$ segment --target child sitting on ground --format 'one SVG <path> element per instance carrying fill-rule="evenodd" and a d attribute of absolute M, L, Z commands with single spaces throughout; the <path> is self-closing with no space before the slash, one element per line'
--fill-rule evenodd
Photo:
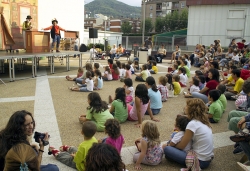
<path fill-rule="evenodd" d="M 107 60 L 109 68 L 112 69 L 113 67 L 112 68 L 113 64 L 113 59 L 109 59 Z"/>
<path fill-rule="evenodd" d="M 136 145 L 139 152 L 135 153 L 133 157 L 133 161 L 135 162 L 135 169 L 138 170 L 142 169 L 140 164 L 151 165 L 157 165 L 162 161 L 163 151 L 163 150 L 161 146 L 159 136 L 160 138 L 160 133 L 159 133 L 157 125 L 153 122 L 149 120 L 146 120 L 142 122 L 141 133 L 142 131 L 142 137 L 137 139 L 135 142 Z"/>
<path fill-rule="evenodd" d="M 131 79 L 131 73 L 130 68 L 131 68 L 129 64 L 126 64 L 125 69 L 126 67 L 125 76 L 119 80 L 122 82 L 124 81 L 124 79 L 129 78 Z"/>
<path fill-rule="evenodd" d="M 175 147 L 181 140 L 184 135 L 185 131 L 187 126 L 190 121 L 191 120 L 187 117 L 182 115 L 177 115 L 175 122 L 175 129 L 177 132 L 172 134 L 171 140 L 169 140 L 165 145 L 164 143 L 162 147 L 163 149 L 167 146 L 171 146 Z M 187 145 L 183 150 L 183 151 L 188 152 L 190 149 L 191 151 L 192 145 L 192 141 L 189 141 L 189 143 Z"/>
<path fill-rule="evenodd" d="M 159 85 L 157 87 L 161 94 L 161 101 L 163 102 L 167 101 L 168 95 L 168 90 L 167 85 L 166 87 L 168 81 L 166 77 L 164 76 L 160 76 L 158 81 Z"/>
<path fill-rule="evenodd" d="M 209 101 L 210 106 L 209 107 L 208 116 L 210 123 L 218 123 L 221 118 L 223 111 L 223 106 L 219 99 L 221 95 L 220 91 L 215 89 L 216 90 L 213 90 L 209 91 L 208 95 L 208 99 L 210 102 Z"/>
<path fill-rule="evenodd" d="M 127 104 L 128 110 L 128 120 L 131 121 L 138 121 L 137 125 L 136 123 L 135 125 L 138 127 L 140 127 L 144 116 L 146 112 L 147 111 L 150 116 L 151 120 L 155 121 L 159 121 L 158 119 L 154 118 L 154 117 L 150 108 L 150 102 L 148 94 L 148 90 L 145 84 L 138 84 L 135 91 L 135 98 L 133 106 L 132 106 L 129 104 Z"/>
<path fill-rule="evenodd" d="M 128 112 L 127 105 L 125 99 L 126 98 L 125 89 L 120 87 L 116 89 L 115 94 L 115 98 L 112 102 L 111 106 L 109 110 L 111 114 L 113 114 L 115 119 L 116 119 L 121 123 L 125 122 L 127 120 L 128 116 Z"/>
<path fill-rule="evenodd" d="M 175 74 L 174 76 L 173 74 L 172 81 L 174 91 L 174 95 L 179 95 L 181 91 L 181 87 L 180 82 L 179 84 L 180 79 L 179 75 Z"/>
<path fill-rule="evenodd" d="M 113 79 L 111 71 L 108 65 L 107 67 L 106 65 L 105 69 L 103 77 L 102 77 L 104 81 L 111 81 Z"/>
<path fill-rule="evenodd" d="M 137 72 L 141 69 L 139 69 L 139 64 L 138 60 L 135 60 L 133 64 L 134 71 Z"/>
<path fill-rule="evenodd" d="M 83 74 L 83 68 L 81 67 L 78 68 L 77 76 L 74 78 L 69 77 L 69 75 L 66 76 L 66 79 L 69 81 L 76 81 L 76 79 L 81 77 Z"/>
<path fill-rule="evenodd" d="M 147 66 L 148 70 L 151 70 L 152 68 L 152 60 L 148 60 L 147 62 Z"/>
<path fill-rule="evenodd" d="M 96 138 L 94 136 L 96 132 L 97 128 L 94 122 L 88 121 L 82 125 L 81 135 L 82 134 L 84 138 L 84 140 L 78 147 L 78 148 L 71 146 L 69 146 L 65 145 L 60 147 L 60 151 L 51 146 L 49 148 L 49 154 L 53 154 L 57 160 L 66 165 L 79 171 L 81 171 L 85 170 L 85 167 L 86 157 L 90 148 L 91 148 L 93 144 L 98 142 Z"/>
<path fill-rule="evenodd" d="M 174 97 L 174 87 L 173 83 L 172 76 L 171 74 L 167 74 L 166 76 L 167 80 L 167 86 L 166 84 L 168 91 L 168 97 Z"/>
<path fill-rule="evenodd" d="M 116 64 L 113 64 L 112 68 L 113 67 L 111 70 L 113 80 L 118 80 L 119 78 L 119 74 L 120 76 L 119 70 Z"/>
<path fill-rule="evenodd" d="M 128 63 L 130 66 L 130 68 L 131 74 L 135 74 L 135 73 L 134 69 L 132 65 L 133 63 L 130 61 L 128 61 Z"/>
<path fill-rule="evenodd" d="M 119 69 L 120 74 L 120 78 L 123 78 L 125 75 L 126 70 L 125 69 L 125 65 L 123 62 L 121 65 L 120 61 L 117 60 L 116 62 Z"/>
<path fill-rule="evenodd" d="M 106 121 L 106 120 L 115 118 L 110 114 L 108 106 L 106 102 L 102 101 L 101 97 L 100 96 L 97 92 L 92 92 L 88 94 L 88 102 L 89 106 L 87 108 L 87 113 L 85 116 L 84 114 L 79 117 L 79 120 L 82 124 L 87 121 L 91 121 L 95 123 L 97 126 L 97 131 L 104 131 L 105 127 L 104 125 Z"/>
<path fill-rule="evenodd" d="M 100 70 L 97 69 L 93 72 L 95 73 L 94 88 L 92 89 L 97 90 L 99 90 L 103 88 L 103 82 L 102 75 L 100 71 Z"/>
<path fill-rule="evenodd" d="M 124 81 L 124 86 L 126 94 L 126 103 L 129 103 L 133 101 L 134 88 L 133 87 L 133 82 L 131 78 L 126 78 Z"/>
<path fill-rule="evenodd" d="M 76 77 L 75 83 L 82 84 L 83 80 L 87 77 L 86 76 L 87 71 L 91 72 L 91 77 L 94 77 L 94 73 L 92 68 L 92 64 L 90 63 L 86 63 L 85 67 L 86 69 L 83 73 L 81 77 L 77 78 Z"/>
<path fill-rule="evenodd" d="M 119 154 L 121 153 L 122 145 L 125 143 L 123 135 L 121 134 L 121 130 L 120 125 L 118 120 L 114 119 L 108 119 L 105 123 L 105 133 L 108 134 L 108 137 L 100 140 L 98 141 L 104 143 L 109 144 L 115 148 L 116 148 Z"/>
<path fill-rule="evenodd" d="M 184 67 L 180 67 L 178 71 L 178 72 L 180 79 L 179 84 L 180 82 L 181 87 L 186 87 L 187 85 L 188 78 L 186 73 L 186 69 Z"/>
<path fill-rule="evenodd" d="M 150 108 L 153 114 L 154 115 L 159 114 L 160 111 L 162 107 L 161 94 L 159 90 L 157 88 L 155 80 L 152 76 L 151 76 L 146 79 L 146 83 L 145 84 L 148 89 L 148 95 L 150 99 Z M 148 114 L 147 111 L 146 114 Z"/>
<path fill-rule="evenodd" d="M 98 64 L 100 63 L 94 63 L 94 68 L 93 73 L 95 70 L 99 70 L 100 65 Z"/>
<path fill-rule="evenodd" d="M 205 87 L 206 81 L 206 79 L 204 75 L 200 75 L 198 76 L 199 82 L 199 89 L 201 90 Z"/>
<path fill-rule="evenodd" d="M 145 82 L 148 76 L 149 76 L 148 73 L 147 66 L 145 63 L 142 67 L 142 70 L 140 74 L 135 74 L 136 76 L 135 81 Z"/>
<path fill-rule="evenodd" d="M 195 76 L 194 78 L 193 76 L 192 81 L 190 81 L 190 89 L 188 93 L 184 92 L 184 94 L 185 98 L 189 98 L 192 97 L 192 93 L 195 92 L 199 92 L 200 91 L 199 84 L 200 83 L 199 78 L 198 80 Z"/>
<path fill-rule="evenodd" d="M 151 74 L 157 74 L 158 73 L 158 69 L 156 65 L 157 65 L 156 61 L 152 61 L 152 69 L 150 71 Z"/>
<path fill-rule="evenodd" d="M 86 79 L 82 81 L 81 85 L 83 86 L 79 88 L 80 87 L 69 87 L 69 89 L 73 91 L 88 92 L 92 92 L 94 87 L 94 85 L 92 77 L 92 73 L 89 71 L 87 71 L 86 74 Z"/>
<path fill-rule="evenodd" d="M 222 104 L 223 108 L 222 107 L 224 113 L 225 110 L 227 105 L 227 100 L 225 94 L 224 94 L 226 90 L 226 86 L 222 84 L 220 84 L 215 88 L 218 90 L 219 90 L 221 95 L 220 95 L 219 99 Z"/>

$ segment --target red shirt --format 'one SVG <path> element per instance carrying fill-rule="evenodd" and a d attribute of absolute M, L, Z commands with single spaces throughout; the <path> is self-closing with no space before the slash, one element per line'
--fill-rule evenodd
<path fill-rule="evenodd" d="M 60 27 L 61 26 L 56 25 L 55 28 L 55 34 L 59 34 L 59 30 L 65 31 L 66 30 Z M 53 26 L 49 26 L 51 27 L 44 28 L 44 30 L 51 30 Z"/>
<path fill-rule="evenodd" d="M 113 64 L 109 64 L 109 68 L 112 69 Z"/>
<path fill-rule="evenodd" d="M 210 91 L 216 89 L 216 88 L 219 83 L 215 80 L 211 80 L 207 82 L 206 86 L 208 89 L 206 92 L 207 97 L 209 92 Z"/>
<path fill-rule="evenodd" d="M 113 80 L 118 80 L 119 78 L 119 74 L 116 74 L 114 70 L 112 69 L 111 69 Z"/>
<path fill-rule="evenodd" d="M 242 50 L 244 47 L 244 43 L 240 42 L 238 42 L 237 45 L 238 45 L 238 49 Z"/>

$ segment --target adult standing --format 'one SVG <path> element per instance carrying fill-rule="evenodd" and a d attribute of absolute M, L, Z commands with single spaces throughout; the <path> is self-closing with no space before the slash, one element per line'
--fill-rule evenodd
<path fill-rule="evenodd" d="M 76 37 L 73 43 L 74 43 L 74 51 L 79 51 L 79 38 L 77 34 Z M 76 57 L 76 55 L 73 56 Z M 80 56 L 79 54 L 78 57 Z"/>
<path fill-rule="evenodd" d="M 32 29 L 32 25 L 31 20 L 32 18 L 29 14 L 26 18 L 26 21 L 23 22 L 22 31 L 24 43 L 24 49 L 26 49 L 26 32 L 27 30 L 31 30 Z"/>
<path fill-rule="evenodd" d="M 93 59 L 97 58 L 97 49 L 96 51 L 94 44 L 90 50 L 90 55 L 91 59 Z"/>
<path fill-rule="evenodd" d="M 51 30 L 51 37 L 53 40 L 51 48 L 51 52 L 53 52 L 53 49 L 56 42 L 56 52 L 60 52 L 59 49 L 60 42 L 61 36 L 60 31 L 67 31 L 56 24 L 58 24 L 58 22 L 56 18 L 55 18 L 53 19 L 52 20 L 52 26 L 46 27 L 48 28 L 44 28 L 41 30 Z"/>
<path fill-rule="evenodd" d="M 150 37 L 144 41 L 144 46 L 147 50 L 148 49 L 151 47 L 152 49 L 153 46 L 151 37 Z"/>
<path fill-rule="evenodd" d="M 23 110 L 21 111 L 16 111 L 10 118 L 6 126 L 3 130 L 0 131 L 0 171 L 3 171 L 4 167 L 5 156 L 12 147 L 20 143 L 24 143 L 31 146 L 37 154 L 37 160 L 41 163 L 44 150 L 44 142 L 49 140 L 48 139 L 48 133 L 45 134 L 45 138 L 39 142 L 39 147 L 35 144 L 31 144 L 29 141 L 29 136 L 32 136 L 34 132 L 35 126 L 35 122 L 33 117 L 31 113 L 27 111 Z M 55 165 L 49 164 L 47 165 L 41 165 L 40 168 L 41 171 L 59 171 L 58 167 Z"/>
<path fill-rule="evenodd" d="M 169 146 L 163 146 L 164 151 L 166 159 L 170 159 L 180 164 L 185 165 L 185 161 L 187 156 L 187 152 L 184 151 L 184 149 L 188 144 L 191 140 L 192 142 L 192 148 L 193 150 L 196 154 L 199 161 L 200 166 L 201 170 L 207 168 L 210 164 L 212 160 L 214 155 L 213 150 L 213 138 L 211 126 L 206 115 L 207 108 L 204 102 L 200 99 L 194 98 L 195 99 L 191 99 L 187 100 L 186 106 L 185 109 L 185 113 L 190 120 L 186 128 L 184 135 L 181 140 L 175 147 Z"/>
<path fill-rule="evenodd" d="M 192 95 L 195 99 L 196 98 L 202 99 L 204 103 L 208 103 L 208 95 L 209 91 L 216 89 L 216 88 L 219 83 L 219 75 L 220 77 L 218 70 L 214 68 L 211 68 L 208 73 L 208 78 L 210 79 L 206 84 L 206 85 L 203 89 L 198 92 L 193 92 Z"/>

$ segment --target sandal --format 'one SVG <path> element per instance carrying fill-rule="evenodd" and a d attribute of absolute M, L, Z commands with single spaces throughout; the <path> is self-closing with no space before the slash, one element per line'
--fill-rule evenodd
<path fill-rule="evenodd" d="M 136 145 L 138 151 L 141 152 L 141 150 L 139 149 L 137 144 L 141 142 L 139 141 L 135 141 L 135 145 Z"/>
<path fill-rule="evenodd" d="M 48 155 L 54 154 L 52 155 L 57 156 L 60 151 L 55 149 L 53 146 L 50 146 L 48 149 Z"/>
<path fill-rule="evenodd" d="M 62 146 L 58 149 L 62 152 L 66 151 L 67 152 L 69 150 L 70 146 L 64 145 Z"/>
<path fill-rule="evenodd" d="M 240 142 L 245 141 L 249 142 L 250 140 L 250 134 L 244 133 L 242 130 L 239 132 L 240 133 L 232 136 L 230 136 L 230 140 L 234 142 Z"/>

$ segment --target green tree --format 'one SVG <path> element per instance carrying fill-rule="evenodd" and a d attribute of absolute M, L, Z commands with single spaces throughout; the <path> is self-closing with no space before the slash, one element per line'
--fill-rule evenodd
<path fill-rule="evenodd" d="M 184 9 L 181 13 L 179 18 L 180 22 L 179 27 L 180 29 L 187 28 L 188 24 L 188 9 Z"/>
<path fill-rule="evenodd" d="M 132 28 L 132 24 L 131 26 L 130 23 L 127 21 L 123 22 L 123 24 L 121 26 L 121 30 L 123 33 L 124 34 L 132 33 L 131 32 Z"/>
<path fill-rule="evenodd" d="M 146 34 L 152 31 L 153 30 L 153 26 L 152 19 L 150 18 L 146 18 L 145 21 L 145 34 Z M 141 23 L 141 33 L 143 30 L 143 20 Z"/>
<path fill-rule="evenodd" d="M 165 22 L 164 18 L 160 17 L 157 17 L 155 23 L 155 32 L 161 32 L 165 31 Z"/>

